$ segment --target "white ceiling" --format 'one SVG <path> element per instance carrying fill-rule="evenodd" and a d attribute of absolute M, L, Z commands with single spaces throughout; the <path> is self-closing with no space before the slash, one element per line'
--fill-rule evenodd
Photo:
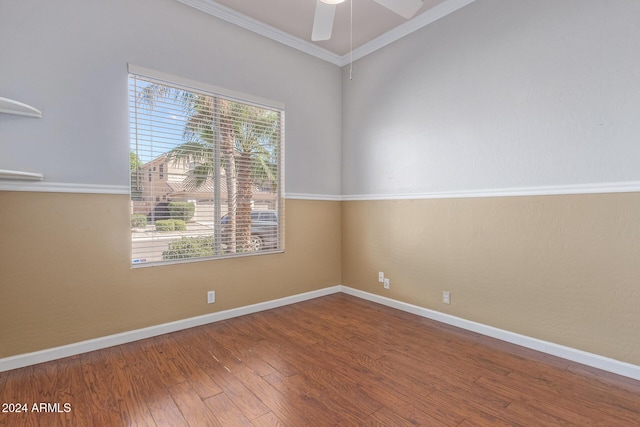
<path fill-rule="evenodd" d="M 361 57 L 474 1 L 475 0 L 423 0 L 424 4 L 412 19 L 407 20 L 385 8 L 372 0 L 348 0 L 337 6 L 332 37 L 329 41 L 311 42 L 311 34 L 316 4 L 315 0 L 177 0 L 193 7 L 309 53 L 339 65 L 346 63 L 345 59 L 351 51 L 351 5 L 353 9 L 353 53 Z"/>

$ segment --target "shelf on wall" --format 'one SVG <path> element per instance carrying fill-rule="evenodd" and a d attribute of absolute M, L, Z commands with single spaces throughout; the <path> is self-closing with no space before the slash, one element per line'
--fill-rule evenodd
<path fill-rule="evenodd" d="M 22 180 L 37 181 L 43 180 L 44 176 L 40 173 L 26 172 L 20 171 L 4 170 L 0 169 L 0 179 Z"/>
<path fill-rule="evenodd" d="M 36 108 L 20 102 L 6 98 L 0 97 L 0 113 L 4 113 L 18 115 L 40 118 L 42 117 L 42 113 Z M 44 178 L 43 174 L 30 172 L 7 170 L 0 169 L 0 180 L 17 180 L 40 181 Z"/>
<path fill-rule="evenodd" d="M 35 108 L 26 104 L 13 100 L 6 98 L 0 97 L 0 113 L 5 113 L 40 118 L 42 117 L 42 112 Z"/>

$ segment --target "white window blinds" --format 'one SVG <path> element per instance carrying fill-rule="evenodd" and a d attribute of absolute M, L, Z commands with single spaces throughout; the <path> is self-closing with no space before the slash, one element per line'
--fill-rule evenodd
<path fill-rule="evenodd" d="M 148 70 L 142 70 L 144 75 L 130 66 L 129 83 L 132 265 L 151 265 L 244 255 L 254 255 L 283 250 L 283 175 L 282 164 L 284 117 L 283 109 L 250 99 L 243 100 L 235 94 L 227 95 L 209 87 L 166 75 L 148 77 Z"/>

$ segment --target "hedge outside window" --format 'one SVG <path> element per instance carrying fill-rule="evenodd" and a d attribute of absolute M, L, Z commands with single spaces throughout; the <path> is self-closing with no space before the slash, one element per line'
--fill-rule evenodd
<path fill-rule="evenodd" d="M 284 108 L 277 103 L 234 93 L 208 85 L 130 65 L 129 73 L 131 210 L 132 262 L 134 266 L 163 264 L 215 258 L 263 254 L 283 251 L 283 172 Z"/>

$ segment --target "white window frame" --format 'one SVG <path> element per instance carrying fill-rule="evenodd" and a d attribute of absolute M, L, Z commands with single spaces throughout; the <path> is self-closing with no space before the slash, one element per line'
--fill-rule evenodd
<path fill-rule="evenodd" d="M 193 262 L 238 257 L 264 255 L 284 252 L 284 168 L 284 151 L 285 109 L 283 103 L 218 87 L 214 85 L 166 73 L 132 64 L 128 64 L 129 77 L 134 76 L 152 80 L 157 83 L 187 91 L 200 93 L 278 112 L 279 116 L 279 132 L 277 194 L 278 236 L 278 248 L 251 252 L 217 254 L 210 257 L 199 257 L 180 259 L 163 260 L 159 261 L 135 258 L 134 249 L 135 240 L 133 227 L 131 235 L 131 264 L 133 268 L 141 267 Z M 216 196 L 214 201 L 215 211 L 218 216 L 216 222 L 219 227 L 221 218 L 219 214 L 220 197 Z M 165 181 L 168 176 L 168 167 L 165 166 L 163 172 Z M 135 133 L 135 127 L 130 118 L 131 133 Z M 133 206 L 133 195 L 130 193 L 130 200 Z M 216 238 L 220 237 L 220 233 L 216 231 Z M 146 174 L 140 178 L 146 180 Z M 219 172 L 216 177 L 219 179 Z M 132 91 L 129 87 L 128 92 Z"/>

